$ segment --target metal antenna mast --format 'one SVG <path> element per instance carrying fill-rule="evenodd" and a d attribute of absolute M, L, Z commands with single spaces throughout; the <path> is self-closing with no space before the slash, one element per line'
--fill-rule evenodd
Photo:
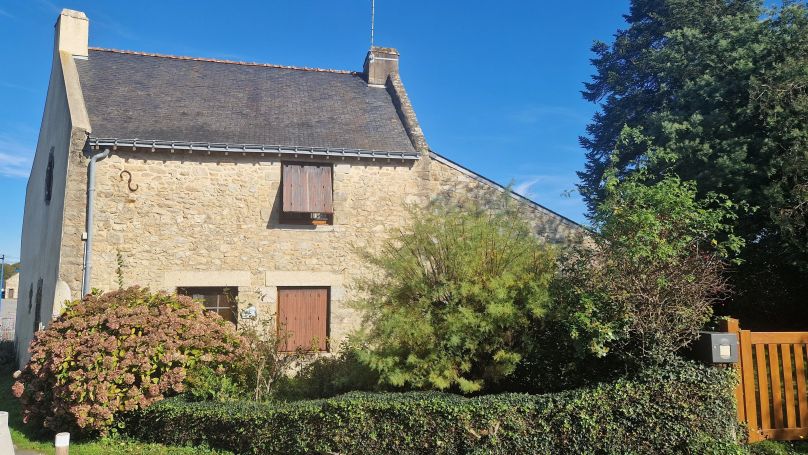
<path fill-rule="evenodd" d="M 371 50 L 373 47 L 374 43 L 374 39 L 375 17 L 375 0 L 371 0 L 371 29 L 370 38 Z"/>

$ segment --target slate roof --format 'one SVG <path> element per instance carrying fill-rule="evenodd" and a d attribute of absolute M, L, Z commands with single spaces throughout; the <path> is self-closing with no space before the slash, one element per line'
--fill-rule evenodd
<path fill-rule="evenodd" d="M 389 93 L 384 88 L 368 87 L 361 73 L 175 57 L 91 48 L 88 60 L 76 60 L 83 94 L 90 118 L 92 137 L 130 139 L 339 148 L 404 152 L 415 152 Z"/>

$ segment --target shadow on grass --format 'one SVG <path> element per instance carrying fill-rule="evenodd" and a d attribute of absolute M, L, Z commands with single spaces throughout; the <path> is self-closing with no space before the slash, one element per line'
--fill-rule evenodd
<path fill-rule="evenodd" d="M 0 366 L 0 411 L 6 411 L 9 415 L 9 428 L 15 443 L 20 448 L 39 450 L 52 451 L 52 444 L 54 433 L 38 427 L 24 424 L 22 414 L 21 406 L 18 400 L 12 395 L 11 388 L 14 381 L 12 376 L 16 368 L 13 364 L 5 363 Z"/>

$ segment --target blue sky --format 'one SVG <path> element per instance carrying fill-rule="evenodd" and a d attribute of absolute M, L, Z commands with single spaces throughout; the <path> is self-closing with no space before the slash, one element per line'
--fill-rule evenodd
<path fill-rule="evenodd" d="M 596 108 L 581 98 L 582 83 L 592 74 L 589 47 L 594 39 L 610 41 L 612 34 L 624 24 L 622 14 L 628 10 L 628 0 L 495 1 L 376 0 L 376 44 L 400 49 L 402 77 L 429 143 L 434 150 L 502 184 L 513 183 L 516 190 L 570 218 L 583 222 L 584 206 L 577 194 L 565 198 L 562 194 L 573 189 L 585 156 L 577 141 Z M 50 68 L 54 22 L 62 7 L 84 11 L 90 19 L 90 46 L 324 68 L 360 70 L 369 42 L 369 0 L 282 0 L 254 2 L 90 1 L 0 0 L 0 40 L 3 44 L 4 63 L 0 69 L 0 251 L 15 261 L 19 254 L 25 188 L 42 115 Z"/>

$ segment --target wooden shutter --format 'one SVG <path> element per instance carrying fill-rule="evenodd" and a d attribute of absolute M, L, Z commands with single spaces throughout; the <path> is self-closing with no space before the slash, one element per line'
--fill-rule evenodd
<path fill-rule="evenodd" d="M 332 169 L 331 165 L 313 164 L 294 164 L 284 163 L 282 168 L 283 192 L 283 211 L 288 212 L 333 214 L 332 178 Z"/>
<path fill-rule="evenodd" d="M 322 287 L 318 288 L 279 288 L 278 293 L 278 325 L 279 335 L 285 338 L 281 351 L 293 351 L 299 348 L 306 350 L 310 350 L 315 342 L 314 346 L 321 351 L 327 350 L 328 324 L 328 288 Z"/>

